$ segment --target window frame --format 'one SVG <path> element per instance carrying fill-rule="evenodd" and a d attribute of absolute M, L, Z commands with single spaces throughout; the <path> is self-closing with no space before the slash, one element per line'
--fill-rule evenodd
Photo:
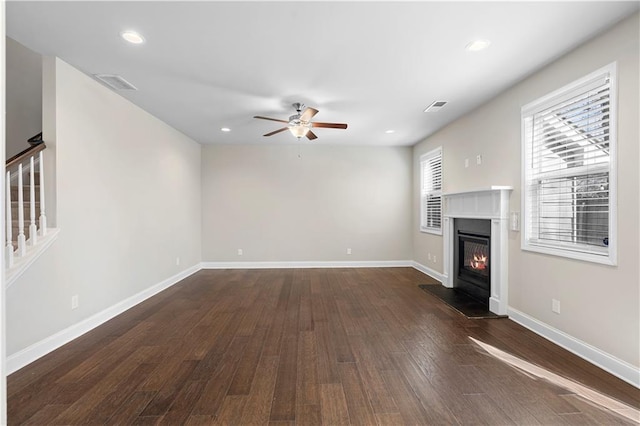
<path fill-rule="evenodd" d="M 521 249 L 528 251 L 607 265 L 617 265 L 617 64 L 613 62 L 589 74 L 522 107 L 521 114 L 521 204 L 522 219 Z M 530 220 L 533 195 L 529 195 L 530 186 L 529 181 L 534 171 L 529 166 L 531 158 L 529 154 L 530 144 L 528 140 L 527 121 L 553 103 L 586 91 L 586 87 L 596 80 L 605 76 L 609 77 L 609 163 L 601 168 L 608 171 L 609 192 L 608 209 L 608 245 L 598 253 L 596 247 L 588 249 L 583 245 L 573 243 L 561 242 L 554 243 L 532 240 L 532 225 Z M 549 174 L 549 178 L 559 178 L 563 173 Z M 565 173 L 567 177 L 571 176 L 575 177 L 582 176 L 578 173 L 571 174 Z"/>
<path fill-rule="evenodd" d="M 442 191 L 443 169 L 442 163 L 443 159 L 443 151 L 441 146 L 440 146 L 420 156 L 420 232 L 437 235 L 442 235 Z M 425 175 L 424 170 L 429 161 L 438 156 L 440 160 L 440 188 L 436 190 L 425 191 Z M 426 226 L 424 222 L 425 216 L 425 196 L 429 196 L 440 197 L 440 223 L 438 227 Z"/>

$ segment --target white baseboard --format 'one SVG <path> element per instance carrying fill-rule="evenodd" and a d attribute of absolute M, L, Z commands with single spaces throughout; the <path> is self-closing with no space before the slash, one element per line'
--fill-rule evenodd
<path fill-rule="evenodd" d="M 201 262 L 94 315 L 7 357 L 6 362 L 6 373 L 10 374 L 109 320 L 143 301 L 202 269 L 266 269 L 289 268 L 340 268 L 411 267 L 424 273 L 442 283 L 447 279 L 445 275 L 414 261 L 358 261 L 298 262 Z M 536 333 L 640 389 L 640 369 L 546 324 L 515 309 L 509 308 L 508 315 L 512 320 Z"/>
<path fill-rule="evenodd" d="M 640 389 L 640 368 L 634 366 L 607 353 L 559 330 L 552 327 L 530 316 L 510 307 L 508 313 L 510 319 L 541 336 L 606 371 Z"/>
<path fill-rule="evenodd" d="M 193 266 L 110 307 L 59 332 L 31 345 L 24 349 L 7 357 L 6 362 L 6 368 L 7 374 L 11 374 L 34 361 L 84 334 L 114 317 L 122 313 L 152 296 L 168 288 L 201 269 L 200 263 Z"/>
<path fill-rule="evenodd" d="M 284 268 L 347 268 L 380 267 L 412 267 L 412 261 L 356 261 L 346 262 L 336 261 L 334 262 L 203 262 L 195 265 L 108 308 L 59 332 L 31 345 L 26 348 L 8 356 L 6 360 L 7 374 L 11 374 L 34 361 L 84 334 L 107 321 L 202 269 L 254 269 L 263 268 L 267 269 Z"/>
<path fill-rule="evenodd" d="M 446 277 L 445 275 L 430 268 L 415 261 L 412 261 L 411 264 L 412 267 L 428 275 L 441 283 L 441 284 L 445 282 Z"/>
<path fill-rule="evenodd" d="M 364 268 L 387 267 L 411 267 L 414 262 L 406 260 L 399 260 L 395 261 L 282 261 L 231 262 L 201 262 L 201 269 L 284 269 L 307 268 Z"/>

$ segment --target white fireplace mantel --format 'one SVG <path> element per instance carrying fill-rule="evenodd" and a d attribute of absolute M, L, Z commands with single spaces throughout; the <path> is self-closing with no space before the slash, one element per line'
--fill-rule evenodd
<path fill-rule="evenodd" d="M 460 218 L 487 219 L 491 221 L 491 246 L 490 250 L 491 268 L 491 295 L 489 301 L 489 308 L 491 312 L 500 315 L 506 315 L 508 308 L 508 233 L 509 211 L 509 197 L 513 188 L 509 186 L 492 186 L 488 188 L 465 192 L 449 193 L 443 194 L 443 254 L 444 278 L 443 285 L 449 288 L 453 287 L 454 279 L 453 251 L 454 243 L 454 220 Z"/>

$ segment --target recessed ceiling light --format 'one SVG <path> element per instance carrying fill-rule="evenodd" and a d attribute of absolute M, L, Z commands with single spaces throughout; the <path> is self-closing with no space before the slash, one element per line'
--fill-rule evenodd
<path fill-rule="evenodd" d="M 480 51 L 486 49 L 492 43 L 488 40 L 479 39 L 473 41 L 466 45 L 465 49 L 469 51 Z"/>
<path fill-rule="evenodd" d="M 230 128 L 226 127 L 222 127 L 220 130 L 223 132 L 230 132 L 231 130 Z"/>
<path fill-rule="evenodd" d="M 390 129 L 385 131 L 386 134 L 390 134 L 395 133 L 395 130 Z"/>
<path fill-rule="evenodd" d="M 120 34 L 123 39 L 130 43 L 135 44 L 140 44 L 144 43 L 145 40 L 141 35 L 134 31 L 125 31 Z"/>

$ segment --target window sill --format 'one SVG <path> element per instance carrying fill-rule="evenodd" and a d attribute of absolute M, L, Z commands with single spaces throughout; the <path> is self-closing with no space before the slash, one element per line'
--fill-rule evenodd
<path fill-rule="evenodd" d="M 442 229 L 436 229 L 420 228 L 420 232 L 429 234 L 438 235 L 442 236 Z"/>
<path fill-rule="evenodd" d="M 611 266 L 617 266 L 617 261 L 611 252 L 601 255 L 573 250 L 524 243 L 520 246 L 522 250 L 555 256 L 578 260 L 593 263 L 601 264 Z"/>

